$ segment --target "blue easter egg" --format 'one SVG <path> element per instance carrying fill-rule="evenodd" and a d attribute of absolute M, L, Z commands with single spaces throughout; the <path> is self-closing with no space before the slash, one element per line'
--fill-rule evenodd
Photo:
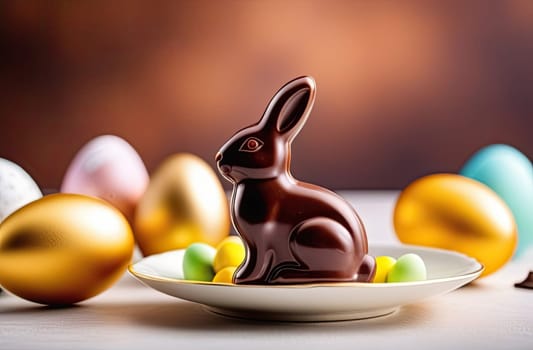
<path fill-rule="evenodd" d="M 499 195 L 506 203 L 513 213 L 518 229 L 518 245 L 515 253 L 515 257 L 519 256 L 525 252 L 533 243 L 533 167 L 529 158 L 515 148 L 508 145 L 500 144 L 494 144 L 483 148 L 473 155 L 465 164 L 461 170 L 460 174 L 478 181 L 486 185 Z"/>

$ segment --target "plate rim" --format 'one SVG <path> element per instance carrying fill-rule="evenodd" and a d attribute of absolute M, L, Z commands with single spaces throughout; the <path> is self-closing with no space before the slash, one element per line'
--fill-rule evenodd
<path fill-rule="evenodd" d="M 482 273 L 485 268 L 483 264 L 476 259 L 463 253 L 451 250 L 415 245 L 386 243 L 369 244 L 373 247 L 402 248 L 411 248 L 427 250 L 460 256 L 476 263 L 479 267 L 474 271 L 448 277 L 429 279 L 422 281 L 383 283 L 361 282 L 335 282 L 313 283 L 269 285 L 256 285 L 209 282 L 205 281 L 194 281 L 167 277 L 157 276 L 135 271 L 134 266 L 147 258 L 155 255 L 167 253 L 171 251 L 177 251 L 183 249 L 176 249 L 147 256 L 136 262 L 131 262 L 128 266 L 128 272 L 136 278 L 144 279 L 158 282 L 171 283 L 179 285 L 197 285 L 226 288 L 269 289 L 300 289 L 321 288 L 342 287 L 385 288 L 407 286 L 413 286 L 449 282 L 469 278 Z"/>

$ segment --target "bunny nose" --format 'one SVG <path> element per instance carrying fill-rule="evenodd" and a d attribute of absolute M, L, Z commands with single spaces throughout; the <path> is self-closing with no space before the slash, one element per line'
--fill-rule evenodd
<path fill-rule="evenodd" d="M 215 157 L 215 161 L 218 162 L 222 159 L 222 154 L 219 152 L 218 151 Z"/>

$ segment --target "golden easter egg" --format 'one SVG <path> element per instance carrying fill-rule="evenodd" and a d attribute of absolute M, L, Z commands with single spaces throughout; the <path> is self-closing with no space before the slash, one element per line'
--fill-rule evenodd
<path fill-rule="evenodd" d="M 111 286 L 125 271 L 133 253 L 134 241 L 130 226 L 124 216 L 115 208 L 103 201 L 92 197 L 74 194 L 52 194 L 37 200 L 23 207 L 6 218 L 0 225 L 0 285 L 14 294 L 25 299 L 42 304 L 57 305 L 71 304 L 93 297 Z"/>
<path fill-rule="evenodd" d="M 505 264 L 512 256 L 517 243 L 517 230 L 513 216 L 509 208 L 498 195 L 486 186 L 478 182 L 462 176 L 453 174 L 436 174 L 421 178 L 415 181 L 402 191 L 397 201 L 394 212 L 394 225 L 398 238 L 405 243 L 434 247 L 458 251 L 475 258 L 485 266 L 482 276 L 493 273 Z"/>
<path fill-rule="evenodd" d="M 164 161 L 153 174 L 147 189 L 137 205 L 134 221 L 134 232 L 137 243 L 142 252 L 145 256 L 170 250 L 185 248 L 195 242 L 202 242 L 215 246 L 223 239 L 229 235 L 230 229 L 229 204 L 225 193 L 220 182 L 211 167 L 199 157 L 191 154 L 181 153 L 172 156 Z"/>

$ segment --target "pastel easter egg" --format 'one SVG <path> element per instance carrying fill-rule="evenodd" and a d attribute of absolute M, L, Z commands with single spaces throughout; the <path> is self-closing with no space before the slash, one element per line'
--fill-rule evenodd
<path fill-rule="evenodd" d="M 134 243 L 133 236 L 129 223 L 119 211 L 108 203 L 97 198 L 74 194 L 63 194 L 59 193 L 46 196 L 30 203 L 13 213 L 0 224 L 0 284 L 12 293 L 22 298 L 42 304 L 59 305 L 76 303 L 94 296 L 105 290 L 122 276 L 132 256 Z"/>
<path fill-rule="evenodd" d="M 6 159 L 0 158 L 0 222 L 2 222 L 5 218 L 18 209 L 27 204 L 42 197 L 42 193 L 37 185 L 30 175 L 26 171 L 16 164 Z"/>
<path fill-rule="evenodd" d="M 199 157 L 191 154 L 183 153 L 171 156 L 162 163 L 152 175 L 148 188 L 140 200 L 135 214 L 134 225 L 134 231 L 138 245 L 145 256 L 170 250 L 186 248 L 192 243 L 201 242 L 215 246 L 229 235 L 230 229 L 229 204 L 226 195 L 218 178 L 211 167 Z"/>
<path fill-rule="evenodd" d="M 145 165 L 136 150 L 122 138 L 111 135 L 104 135 L 95 138 L 81 148 L 70 164 L 64 176 L 61 187 L 61 193 L 77 193 L 97 197 L 107 201 L 118 209 L 131 221 L 136 205 L 143 194 L 148 184 L 149 178 Z"/>
<path fill-rule="evenodd" d="M 480 150 L 471 157 L 465 164 L 460 173 L 465 176 L 478 181 L 488 186 L 504 200 L 511 210 L 513 214 L 517 225 L 518 233 L 518 244 L 515 255 L 520 256 L 529 248 L 533 247 L 533 167 L 530 160 L 525 155 L 515 148 L 508 145 L 500 144 L 495 144 L 486 147 Z"/>
<path fill-rule="evenodd" d="M 402 191 L 396 203 L 394 211 L 394 225 L 397 236 L 404 243 L 434 247 L 458 251 L 475 258 L 485 266 L 482 276 L 495 272 L 509 260 L 513 254 L 517 240 L 516 225 L 511 211 L 502 199 L 492 190 L 479 182 L 460 175 L 450 174 L 437 174 L 423 177 L 415 181 Z"/>
<path fill-rule="evenodd" d="M 416 254 L 410 253 L 402 256 L 398 258 L 396 262 L 391 268 L 387 275 L 387 283 L 402 282 L 409 282 L 422 281 L 426 280 L 427 276 L 427 272 L 425 264 L 421 257 Z"/>
<path fill-rule="evenodd" d="M 194 243 L 186 249 L 183 259 L 183 271 L 185 280 L 204 281 L 211 281 L 215 275 L 213 267 L 213 263 L 216 252 L 214 248 L 204 243 Z"/>
<path fill-rule="evenodd" d="M 234 236 L 229 236 L 222 241 L 216 248 L 217 251 L 215 256 L 213 265 L 214 269 L 217 273 L 226 267 L 238 267 L 244 261 L 245 255 L 245 248 L 243 243 L 240 237 Z"/>
<path fill-rule="evenodd" d="M 389 272 L 396 262 L 396 259 L 392 257 L 388 256 L 379 256 L 375 258 L 376 262 L 376 270 L 375 275 L 373 281 L 375 283 L 385 283 L 387 280 L 387 276 Z"/>

